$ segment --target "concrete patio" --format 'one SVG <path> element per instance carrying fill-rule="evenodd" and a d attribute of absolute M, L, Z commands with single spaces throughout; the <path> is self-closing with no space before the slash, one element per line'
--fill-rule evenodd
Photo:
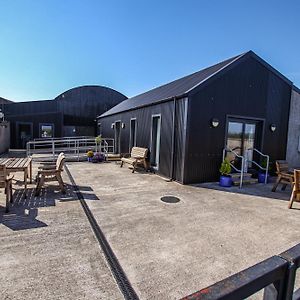
<path fill-rule="evenodd" d="M 213 184 L 183 186 L 174 182 L 169 182 L 152 173 L 138 172 L 133 174 L 125 167 L 121 169 L 117 163 L 94 164 L 85 162 L 79 163 L 68 163 L 68 167 L 83 196 L 137 294 L 142 299 L 177 299 L 213 283 L 271 256 L 279 253 L 300 242 L 299 234 L 300 218 L 300 204 L 295 202 L 295 209 L 288 210 L 286 205 L 291 190 L 270 193 L 271 186 L 257 185 L 247 186 L 241 191 L 231 187 L 226 193 Z M 50 188 L 45 190 L 39 198 L 34 197 L 32 191 L 27 201 L 22 198 L 22 187 L 18 185 L 15 194 L 15 202 L 9 215 L 4 214 L 4 202 L 3 193 L 0 194 L 0 260 L 1 267 L 0 278 L 4 299 L 123 299 L 106 261 L 68 177 L 65 173 L 64 178 L 69 192 L 64 196 Z M 163 203 L 159 198 L 165 195 L 173 195 L 180 198 L 180 202 L 173 204 Z"/>

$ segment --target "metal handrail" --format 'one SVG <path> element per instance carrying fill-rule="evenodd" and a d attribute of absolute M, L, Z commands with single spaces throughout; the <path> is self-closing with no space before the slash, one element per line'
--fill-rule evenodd
<path fill-rule="evenodd" d="M 34 154 L 41 154 L 51 156 L 54 160 L 58 153 L 63 152 L 67 155 L 75 157 L 79 160 L 80 156 L 84 154 L 90 150 L 104 152 L 106 156 L 109 153 L 114 153 L 114 139 L 108 138 L 103 138 L 100 144 L 96 143 L 95 138 L 84 138 L 80 137 L 77 139 L 71 138 L 59 138 L 50 140 L 34 141 L 29 141 L 26 146 L 27 148 L 27 156 L 31 156 Z"/>
<path fill-rule="evenodd" d="M 103 140 L 104 144 L 104 147 L 103 148 L 105 153 L 109 152 L 108 151 L 108 144 L 106 140 Z"/>
<path fill-rule="evenodd" d="M 262 170 L 265 171 L 265 184 L 267 184 L 267 179 L 269 167 L 269 155 L 267 155 L 258 150 L 259 149 L 253 148 L 248 148 L 247 151 L 254 151 L 258 153 L 260 155 L 264 157 L 266 157 L 267 161 L 267 163 L 266 168 L 263 167 L 259 164 L 253 160 L 246 159 L 247 162 L 249 162 L 253 163 Z"/>
<path fill-rule="evenodd" d="M 95 137 L 91 136 L 71 136 L 70 137 L 66 137 L 60 138 L 56 137 L 52 137 L 36 138 L 32 140 L 37 142 L 40 141 L 47 141 L 58 140 L 67 139 L 71 140 L 84 139 L 92 139 Z"/>
<path fill-rule="evenodd" d="M 212 300 L 225 299 L 233 299 L 238 300 L 245 299 L 254 295 L 263 289 L 263 300 L 294 300 L 299 299 L 300 289 L 295 289 L 295 280 L 297 272 L 300 267 L 300 244 L 299 244 L 280 254 L 270 257 L 265 260 L 220 281 L 181 299 L 182 300 L 197 300 L 208 299 Z"/>
<path fill-rule="evenodd" d="M 229 162 L 231 167 L 237 172 L 240 173 L 240 184 L 239 188 L 242 188 L 243 180 L 244 169 L 245 159 L 244 157 L 238 154 L 233 150 L 227 147 L 226 146 L 223 150 L 223 162 L 225 158 L 227 152 L 233 153 L 235 157 L 236 157 L 240 158 L 242 162 L 241 165 L 241 169 L 236 168 L 231 162 Z"/>

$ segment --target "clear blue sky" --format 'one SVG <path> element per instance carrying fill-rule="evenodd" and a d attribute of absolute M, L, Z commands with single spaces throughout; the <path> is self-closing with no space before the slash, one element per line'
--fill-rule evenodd
<path fill-rule="evenodd" d="M 250 1 L 234 0 L 117 0 L 0 0 L 0 97 L 18 101 L 25 100 L 51 99 L 68 89 L 80 85 L 95 84 L 108 86 L 130 96 L 143 92 L 151 88 L 188 74 L 227 58 L 251 49 L 284 74 L 299 87 L 300 83 L 300 17 L 300 0 L 254 0 Z"/>

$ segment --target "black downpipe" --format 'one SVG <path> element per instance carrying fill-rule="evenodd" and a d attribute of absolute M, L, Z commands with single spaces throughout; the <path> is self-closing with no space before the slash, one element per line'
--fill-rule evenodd
<path fill-rule="evenodd" d="M 175 128 L 176 122 L 175 117 L 176 119 L 176 97 L 174 97 L 173 104 L 173 121 L 172 138 L 172 143 L 171 160 L 171 170 L 170 179 L 173 180 L 174 180 L 174 165 L 175 147 Z"/>

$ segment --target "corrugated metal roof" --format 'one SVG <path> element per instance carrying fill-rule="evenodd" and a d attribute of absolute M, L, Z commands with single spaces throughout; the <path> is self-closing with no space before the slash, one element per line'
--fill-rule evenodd
<path fill-rule="evenodd" d="M 133 109 L 143 106 L 148 105 L 159 102 L 176 97 L 179 97 L 189 92 L 198 86 L 206 80 L 224 68 L 244 55 L 245 53 L 236 56 L 231 58 L 209 67 L 189 75 L 166 84 L 146 92 L 125 100 L 103 114 L 100 116 L 102 117 Z"/>

